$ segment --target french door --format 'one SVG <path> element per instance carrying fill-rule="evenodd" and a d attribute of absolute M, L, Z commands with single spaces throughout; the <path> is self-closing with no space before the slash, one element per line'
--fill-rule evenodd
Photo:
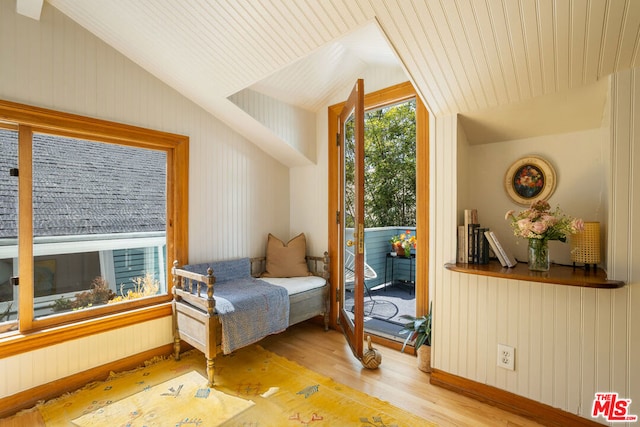
<path fill-rule="evenodd" d="M 340 303 L 339 321 L 346 337 L 356 358 L 362 361 L 364 337 L 364 80 L 358 79 L 339 117 L 338 131 L 339 157 L 339 174 L 343 190 L 340 195 L 339 207 L 339 242 L 342 277 L 339 299 Z M 353 306 L 346 308 L 347 292 L 352 292 Z"/>

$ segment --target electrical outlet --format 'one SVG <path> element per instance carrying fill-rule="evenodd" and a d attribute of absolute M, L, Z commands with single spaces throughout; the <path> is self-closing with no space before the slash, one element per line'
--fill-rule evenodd
<path fill-rule="evenodd" d="M 515 351 L 514 347 L 509 346 L 501 344 L 498 344 L 498 349 L 497 354 L 498 352 L 497 366 L 510 370 L 515 371 Z"/>

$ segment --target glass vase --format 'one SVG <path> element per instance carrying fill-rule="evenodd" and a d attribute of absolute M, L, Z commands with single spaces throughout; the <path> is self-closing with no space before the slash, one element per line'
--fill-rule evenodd
<path fill-rule="evenodd" d="M 547 240 L 531 238 L 528 245 L 528 266 L 530 270 L 535 271 L 548 271 L 550 266 L 548 244 Z"/>
<path fill-rule="evenodd" d="M 404 254 L 404 249 L 400 243 L 397 243 L 393 244 L 393 249 L 397 256 L 403 256 Z"/>

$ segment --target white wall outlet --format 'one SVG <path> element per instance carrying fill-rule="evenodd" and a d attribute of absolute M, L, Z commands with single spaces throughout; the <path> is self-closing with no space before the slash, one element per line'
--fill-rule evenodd
<path fill-rule="evenodd" d="M 497 366 L 506 369 L 514 371 L 515 369 L 515 348 L 513 347 L 501 344 L 498 344 L 498 351 Z"/>

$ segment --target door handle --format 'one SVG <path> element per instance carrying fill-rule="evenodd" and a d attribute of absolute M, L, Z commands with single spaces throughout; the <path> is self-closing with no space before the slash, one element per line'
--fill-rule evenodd
<path fill-rule="evenodd" d="M 346 243 L 347 246 L 350 247 L 354 246 L 355 242 L 352 240 L 347 240 Z"/>

